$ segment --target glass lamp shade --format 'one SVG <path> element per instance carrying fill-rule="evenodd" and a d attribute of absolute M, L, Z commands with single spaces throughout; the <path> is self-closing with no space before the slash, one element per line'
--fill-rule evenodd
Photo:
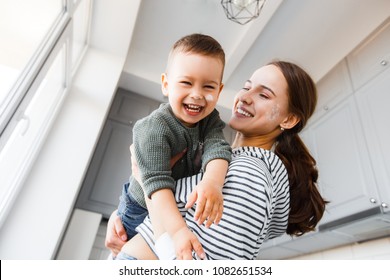
<path fill-rule="evenodd" d="M 243 25 L 258 17 L 263 6 L 266 0 L 221 0 L 221 4 L 223 7 L 227 18 L 239 24 Z"/>

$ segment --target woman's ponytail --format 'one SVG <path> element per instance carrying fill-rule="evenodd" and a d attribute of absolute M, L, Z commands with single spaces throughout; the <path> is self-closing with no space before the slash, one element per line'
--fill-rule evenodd
<path fill-rule="evenodd" d="M 289 131 L 284 131 L 279 137 L 275 152 L 284 163 L 288 172 L 290 187 L 290 209 L 287 233 L 293 235 L 301 235 L 307 232 L 315 230 L 316 225 L 322 218 L 326 203 L 319 192 L 317 186 L 318 172 L 315 159 L 311 156 L 308 150 L 300 138 L 297 134 L 290 134 Z"/>
<path fill-rule="evenodd" d="M 288 85 L 289 107 L 289 112 L 299 117 L 299 122 L 293 128 L 284 130 L 278 137 L 275 152 L 285 164 L 288 173 L 290 186 L 290 206 L 289 221 L 287 229 L 287 233 L 293 235 L 301 235 L 309 231 L 313 231 L 322 217 L 325 210 L 325 206 L 328 202 L 323 199 L 317 188 L 318 171 L 316 167 L 316 162 L 303 142 L 300 138 L 298 134 L 304 127 L 307 121 L 314 112 L 317 100 L 317 93 L 315 84 L 309 75 L 300 67 L 292 63 L 281 61 L 275 61 L 269 64 L 274 65 L 280 69 L 286 79 Z"/>

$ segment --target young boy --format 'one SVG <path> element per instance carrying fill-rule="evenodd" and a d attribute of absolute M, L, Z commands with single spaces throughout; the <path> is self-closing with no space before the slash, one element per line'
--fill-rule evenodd
<path fill-rule="evenodd" d="M 222 213 L 223 205 L 221 189 L 223 185 L 231 153 L 230 145 L 225 141 L 222 131 L 225 125 L 220 118 L 215 106 L 223 86 L 222 80 L 225 61 L 225 54 L 219 43 L 210 36 L 199 34 L 193 34 L 184 37 L 177 41 L 172 48 L 169 55 L 166 72 L 162 74 L 162 93 L 169 98 L 169 103 L 162 105 L 148 116 L 136 122 L 133 132 L 134 155 L 139 168 L 143 187 L 131 175 L 129 183 L 124 186 L 118 209 L 118 213 L 126 230 L 129 240 L 136 234 L 135 228 L 143 221 L 148 212 L 145 197 L 151 198 L 152 205 L 157 222 L 161 230 L 166 231 L 172 238 L 177 248 L 182 248 L 188 246 L 188 241 L 191 237 L 187 227 L 179 212 L 173 195 L 175 180 L 198 173 L 201 169 L 205 172 L 203 179 L 192 195 L 190 205 L 197 203 L 195 216 L 200 224 L 206 220 L 207 227 L 218 222 Z M 184 151 L 187 150 L 182 159 L 171 168 L 170 159 Z"/>

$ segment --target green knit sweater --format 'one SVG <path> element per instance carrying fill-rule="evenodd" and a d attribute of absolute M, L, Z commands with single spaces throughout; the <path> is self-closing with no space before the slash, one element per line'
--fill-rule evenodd
<path fill-rule="evenodd" d="M 196 174 L 202 169 L 203 171 L 209 161 L 215 159 L 224 159 L 230 162 L 231 158 L 231 149 L 229 144 L 225 139 L 223 134 L 224 122 L 220 119 L 218 111 L 214 110 L 209 116 L 199 122 L 195 127 L 189 128 L 183 125 L 174 115 L 169 104 L 162 104 L 159 108 L 146 117 L 136 122 L 133 129 L 133 139 L 135 154 L 146 193 L 149 198 L 157 190 L 168 188 L 174 190 L 175 180 Z M 141 187 L 131 175 L 130 182 L 129 192 L 141 206 L 146 207 L 143 191 Z M 180 159 L 171 170 L 170 166 L 170 159 L 187 148 L 187 153 Z M 203 145 L 203 151 L 201 165 L 196 166 L 195 161 L 196 152 L 199 145 Z"/>

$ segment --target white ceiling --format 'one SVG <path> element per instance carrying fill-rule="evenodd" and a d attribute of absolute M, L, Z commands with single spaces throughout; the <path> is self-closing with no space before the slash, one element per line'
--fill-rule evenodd
<path fill-rule="evenodd" d="M 218 103 L 220 107 L 230 108 L 235 93 L 239 90 L 255 69 L 274 59 L 283 59 L 295 62 L 308 71 L 317 82 L 321 78 L 384 21 L 390 16 L 390 0 L 267 0 L 259 17 L 246 25 L 241 25 L 226 19 L 220 0 L 142 0 L 139 11 L 126 63 L 119 83 L 119 87 L 162 101 L 164 100 L 160 88 L 160 75 L 164 70 L 168 53 L 172 44 L 182 36 L 196 32 L 211 35 L 219 41 L 225 50 L 227 60 L 224 78 L 225 88 Z"/>

